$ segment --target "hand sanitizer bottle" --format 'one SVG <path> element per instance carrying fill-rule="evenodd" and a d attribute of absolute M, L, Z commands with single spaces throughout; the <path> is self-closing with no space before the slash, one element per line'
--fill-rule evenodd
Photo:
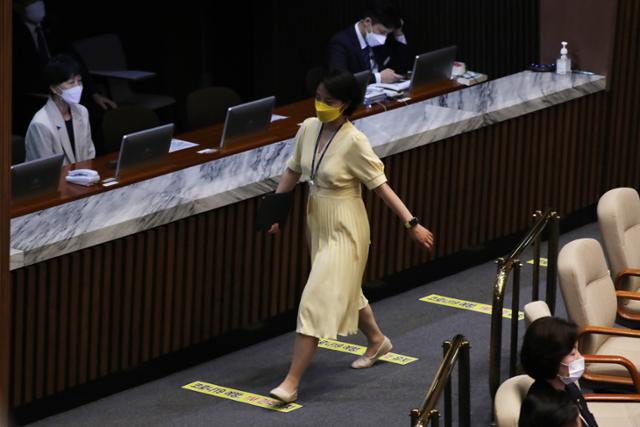
<path fill-rule="evenodd" d="M 567 45 L 568 43 L 564 41 L 561 41 L 562 47 L 560 52 L 560 56 L 556 62 L 556 74 L 566 74 L 571 72 L 571 60 L 568 55 Z"/>

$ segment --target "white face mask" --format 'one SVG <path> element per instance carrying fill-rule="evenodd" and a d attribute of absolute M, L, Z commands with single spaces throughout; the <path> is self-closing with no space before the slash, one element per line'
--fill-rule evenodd
<path fill-rule="evenodd" d="M 568 376 L 564 377 L 559 375 L 558 376 L 563 383 L 567 385 L 575 382 L 582 377 L 585 369 L 585 359 L 581 357 L 576 359 L 567 365 L 561 362 L 562 365 L 567 366 L 568 370 Z"/>
<path fill-rule="evenodd" d="M 68 89 L 63 89 L 60 97 L 68 104 L 78 104 L 81 98 L 83 87 L 82 85 L 78 85 Z"/>
<path fill-rule="evenodd" d="M 34 24 L 40 24 L 44 18 L 46 14 L 44 2 L 42 0 L 38 0 L 26 6 L 24 10 L 25 14 L 25 18 L 29 21 Z"/>
<path fill-rule="evenodd" d="M 371 31 L 367 31 L 366 34 L 366 41 L 369 46 L 372 47 L 380 46 L 385 44 L 387 36 L 385 35 L 378 34 Z"/>

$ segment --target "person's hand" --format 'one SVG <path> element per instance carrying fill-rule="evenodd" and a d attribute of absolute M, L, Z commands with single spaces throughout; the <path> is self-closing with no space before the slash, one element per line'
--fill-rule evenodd
<path fill-rule="evenodd" d="M 434 246 L 435 240 L 432 232 L 427 229 L 418 223 L 417 225 L 409 230 L 413 239 L 420 245 L 428 250 L 433 254 L 434 250 Z"/>
<path fill-rule="evenodd" d="M 270 234 L 277 234 L 279 231 L 279 225 L 278 223 L 274 223 L 267 232 Z"/>
<path fill-rule="evenodd" d="M 385 69 L 380 72 L 380 77 L 381 83 L 393 83 L 398 81 L 402 79 L 403 77 L 402 75 L 396 74 L 394 70 L 389 68 Z"/>
<path fill-rule="evenodd" d="M 115 102 L 108 98 L 98 93 L 94 93 L 92 96 L 93 101 L 99 106 L 106 111 L 109 107 L 113 109 L 117 108 L 117 104 Z"/>

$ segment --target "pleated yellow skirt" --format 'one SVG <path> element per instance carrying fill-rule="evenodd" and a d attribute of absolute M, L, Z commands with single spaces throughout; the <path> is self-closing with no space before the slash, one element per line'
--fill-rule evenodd
<path fill-rule="evenodd" d="M 336 190 L 311 188 L 307 206 L 307 237 L 310 248 L 312 267 L 302 295 L 298 313 L 297 332 L 309 336 L 334 339 L 339 335 L 345 336 L 357 333 L 358 327 L 358 311 L 369 303 L 362 293 L 362 279 L 367 260 L 370 241 L 370 232 L 367 214 L 358 186 Z"/>

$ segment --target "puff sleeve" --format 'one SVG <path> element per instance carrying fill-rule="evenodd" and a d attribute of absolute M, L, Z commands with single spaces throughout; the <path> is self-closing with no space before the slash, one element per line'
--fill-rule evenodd
<path fill-rule="evenodd" d="M 287 162 L 287 168 L 296 173 L 301 174 L 302 172 L 301 164 L 302 146 L 302 141 L 309 121 L 305 120 L 298 130 L 294 139 L 294 150 L 291 156 Z"/>
<path fill-rule="evenodd" d="M 350 149 L 347 154 L 347 159 L 348 167 L 353 176 L 366 186 L 369 190 L 373 190 L 388 181 L 384 172 L 384 164 L 374 152 L 367 138 L 363 135 L 357 135 L 354 139 Z"/>

